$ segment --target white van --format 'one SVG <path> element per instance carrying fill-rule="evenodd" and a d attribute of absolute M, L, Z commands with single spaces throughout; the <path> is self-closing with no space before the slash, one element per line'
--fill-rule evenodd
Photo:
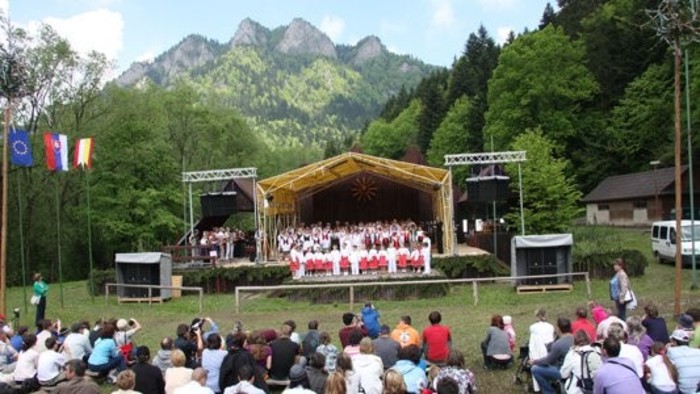
<path fill-rule="evenodd" d="M 676 221 L 674 220 L 654 222 L 652 225 L 651 234 L 651 240 L 652 252 L 656 261 L 659 262 L 667 261 L 674 262 L 676 253 Z M 700 221 L 697 220 L 693 222 L 689 220 L 681 220 L 681 234 L 682 246 L 681 244 L 683 266 L 691 266 L 693 243 L 695 248 L 696 261 L 700 261 Z M 692 241 L 691 233 L 694 225 L 695 242 Z"/>

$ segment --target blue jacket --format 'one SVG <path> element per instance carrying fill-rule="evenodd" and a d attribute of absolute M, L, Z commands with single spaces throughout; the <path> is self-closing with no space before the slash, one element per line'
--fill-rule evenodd
<path fill-rule="evenodd" d="M 425 371 L 409 360 L 400 360 L 391 368 L 401 373 L 407 388 L 407 393 L 419 393 L 421 389 L 427 386 L 427 381 Z"/>
<path fill-rule="evenodd" d="M 364 324 L 367 330 L 370 337 L 375 338 L 379 335 L 380 327 L 379 320 L 380 316 L 379 312 L 375 309 L 370 307 L 364 307 L 361 312 Z"/>

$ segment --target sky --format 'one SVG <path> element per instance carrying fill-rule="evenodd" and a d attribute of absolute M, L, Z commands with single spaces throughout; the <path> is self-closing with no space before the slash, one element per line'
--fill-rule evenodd
<path fill-rule="evenodd" d="M 150 60 L 175 45 L 188 35 L 196 33 L 225 43 L 232 38 L 240 22 L 248 17 L 271 29 L 288 24 L 296 17 L 301 17 L 325 32 L 336 44 L 353 44 L 369 35 L 376 35 L 391 52 L 411 55 L 429 64 L 448 66 L 462 53 L 468 36 L 483 24 L 491 36 L 499 43 L 504 41 L 510 31 L 521 32 L 524 28 L 535 29 L 548 0 L 253 0 L 200 0 L 196 1 L 174 0 L 0 0 L 0 8 L 17 24 L 32 31 L 42 23 L 50 24 L 62 36 L 68 39 L 78 52 L 86 53 L 90 50 L 100 51 L 116 62 L 117 75 L 128 68 L 134 61 Z"/>

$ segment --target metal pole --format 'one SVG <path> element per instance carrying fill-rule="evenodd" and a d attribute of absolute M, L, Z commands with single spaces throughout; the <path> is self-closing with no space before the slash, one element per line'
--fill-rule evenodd
<path fill-rule="evenodd" d="M 690 98 L 690 91 L 688 51 L 686 48 L 684 54 L 685 78 L 686 113 L 687 141 L 688 169 L 689 202 L 690 206 L 691 234 L 692 243 L 691 250 L 692 278 L 691 289 L 694 290 L 698 288 L 697 284 L 696 265 L 695 236 L 695 230 L 694 193 L 693 171 L 691 125 Z M 691 7 L 694 9 L 693 1 L 691 1 Z"/>
<path fill-rule="evenodd" d="M 193 212 L 192 191 L 192 183 L 188 183 L 189 197 L 189 211 L 190 231 L 190 235 L 193 235 L 194 229 L 193 216 Z"/>
<path fill-rule="evenodd" d="M 91 300 L 94 302 L 94 294 L 96 290 L 94 286 L 93 257 L 92 235 L 91 232 L 91 207 L 90 190 L 89 175 L 89 171 L 86 171 L 85 174 L 86 187 L 87 205 L 87 215 L 88 237 L 89 271 L 90 269 L 89 279 Z"/>
<path fill-rule="evenodd" d="M 4 315 L 6 307 L 6 270 L 7 238 L 7 213 L 8 165 L 8 148 L 9 126 L 12 117 L 11 108 L 12 100 L 8 97 L 4 114 L 3 140 L 2 155 L 2 207 L 0 237 L 0 313 Z"/>
<path fill-rule="evenodd" d="M 673 49 L 674 55 L 674 138 L 675 196 L 676 244 L 674 291 L 674 316 L 680 315 L 681 311 L 680 299 L 681 297 L 682 275 L 682 240 L 681 236 L 682 206 L 682 178 L 681 174 L 682 158 L 681 141 L 682 137 L 681 90 L 681 64 L 682 58 L 680 38 L 676 37 L 674 40 L 674 45 Z"/>
<path fill-rule="evenodd" d="M 240 312 L 240 297 L 238 285 L 235 289 L 235 310 L 236 314 L 239 314 Z"/>
<path fill-rule="evenodd" d="M 493 229 L 492 227 L 493 235 L 493 251 L 494 263 L 497 263 L 497 229 L 496 208 L 496 201 L 494 200 L 492 204 L 493 208 Z"/>
<path fill-rule="evenodd" d="M 61 308 L 65 307 L 64 306 L 63 290 L 62 269 L 62 264 L 61 235 L 60 212 L 60 202 L 58 190 L 58 178 L 56 177 L 54 182 L 56 210 L 57 241 L 58 268 L 59 274 L 60 301 Z M 54 177 L 56 174 L 54 172 Z"/>
<path fill-rule="evenodd" d="M 521 235 L 524 236 L 525 234 L 525 230 L 524 207 L 523 197 L 522 174 L 522 166 L 520 162 L 518 162 L 518 167 L 519 189 L 519 199 L 520 211 L 521 231 Z"/>
<path fill-rule="evenodd" d="M 253 192 L 254 214 L 254 224 L 256 235 L 260 233 L 260 230 L 258 214 L 257 181 L 257 177 L 253 177 Z M 257 242 L 256 245 L 256 263 L 260 263 L 261 259 L 261 248 L 257 247 Z"/>
<path fill-rule="evenodd" d="M 23 227 L 22 201 L 23 201 L 22 193 L 21 180 L 21 172 L 17 172 L 18 203 L 19 228 L 20 246 L 20 255 L 21 263 L 22 279 L 22 283 L 24 303 L 24 309 L 25 313 L 28 313 L 28 304 L 27 285 L 26 281 L 27 277 L 26 272 L 26 263 L 24 246 Z"/>

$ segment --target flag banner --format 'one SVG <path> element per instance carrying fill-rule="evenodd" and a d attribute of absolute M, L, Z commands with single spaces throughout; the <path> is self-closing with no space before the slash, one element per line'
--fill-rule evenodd
<path fill-rule="evenodd" d="M 79 167 L 83 169 L 88 168 L 88 169 L 92 168 L 92 156 L 94 145 L 94 140 L 91 136 L 91 138 L 78 139 L 76 143 L 74 154 L 74 158 L 73 165 L 75 169 Z"/>
<path fill-rule="evenodd" d="M 44 135 L 44 142 L 46 154 L 46 160 L 47 168 L 52 171 L 69 171 L 68 158 L 68 152 L 67 135 L 62 134 L 47 132 Z"/>
<path fill-rule="evenodd" d="M 32 151 L 29 139 L 29 133 L 23 130 L 16 130 L 12 129 L 9 134 L 9 140 L 11 152 L 11 156 L 10 158 L 13 165 L 18 166 L 29 167 L 33 166 L 33 160 Z"/>

